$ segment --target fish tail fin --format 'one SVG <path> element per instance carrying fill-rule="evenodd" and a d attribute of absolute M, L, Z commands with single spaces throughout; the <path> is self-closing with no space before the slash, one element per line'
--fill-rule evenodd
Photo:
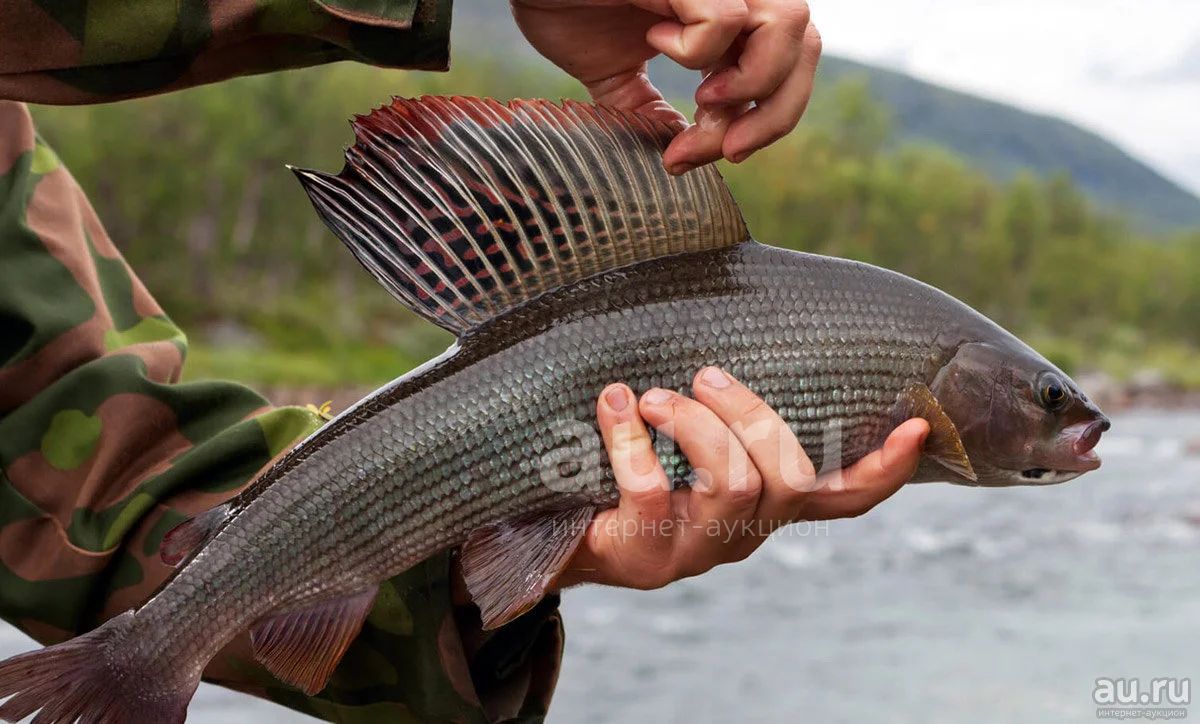
<path fill-rule="evenodd" d="M 139 668 L 125 643 L 136 615 L 131 611 L 111 619 L 92 631 L 58 644 L 12 657 L 0 663 L 0 698 L 8 697 L 0 707 L 0 721 L 17 722 L 37 712 L 34 723 L 49 724 L 81 721 L 102 724 L 134 722 L 180 723 L 185 720 L 187 706 L 199 680 L 170 685 L 156 673 Z"/>

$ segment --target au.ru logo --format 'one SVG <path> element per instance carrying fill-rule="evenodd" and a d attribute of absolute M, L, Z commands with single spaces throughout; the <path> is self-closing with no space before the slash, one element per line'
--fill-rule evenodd
<path fill-rule="evenodd" d="M 1182 719 L 1187 717 L 1187 706 L 1190 702 L 1190 679 L 1164 677 L 1151 679 L 1145 682 L 1137 678 L 1118 678 L 1102 677 L 1096 679 L 1093 700 L 1098 705 L 1096 717 L 1108 719 Z"/>

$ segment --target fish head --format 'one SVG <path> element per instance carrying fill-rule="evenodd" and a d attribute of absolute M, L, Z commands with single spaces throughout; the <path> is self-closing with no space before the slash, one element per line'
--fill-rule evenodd
<path fill-rule="evenodd" d="M 1023 343 L 1013 339 L 994 342 L 972 342 L 961 345 L 953 358 L 940 370 L 930 388 L 955 426 L 977 477 L 975 484 L 986 486 L 1043 485 L 1065 482 L 1100 467 L 1101 461 L 1094 449 L 1111 422 L 1068 375 Z"/>

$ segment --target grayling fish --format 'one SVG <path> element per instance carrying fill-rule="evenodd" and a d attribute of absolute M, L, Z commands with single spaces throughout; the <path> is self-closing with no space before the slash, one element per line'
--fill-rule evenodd
<path fill-rule="evenodd" d="M 932 430 L 915 480 L 992 486 L 1062 482 L 1100 465 L 1092 449 L 1110 423 L 1066 375 L 1010 334 L 952 297 L 910 278 L 869 265 L 773 248 L 752 241 L 728 189 L 711 166 L 672 179 L 662 171 L 660 155 L 672 135 L 664 125 L 638 116 L 576 103 L 429 98 L 397 101 L 355 122 L 356 140 L 339 175 L 296 171 L 323 219 L 396 299 L 459 337 L 452 350 L 374 393 L 302 443 L 237 498 L 175 529 L 163 544 L 164 558 L 183 564 L 151 600 L 75 639 L 0 662 L 0 717 L 18 719 L 40 710 L 38 722 L 180 722 L 207 663 L 232 638 L 249 628 L 255 656 L 280 679 L 311 694 L 321 690 L 367 615 L 379 583 L 442 549 L 461 546 L 462 572 L 487 628 L 499 626 L 531 607 L 571 555 L 594 512 L 614 505 L 618 496 L 594 420 L 595 398 L 606 383 L 623 379 L 639 392 L 655 386 L 684 390 L 699 367 L 719 364 L 752 388 L 790 424 L 817 467 L 851 464 L 879 446 L 896 424 L 914 415 L 929 420 Z M 671 446 L 658 446 L 677 482 L 687 481 L 688 466 Z M 838 431 L 837 460 L 825 451 L 830 430 Z"/>

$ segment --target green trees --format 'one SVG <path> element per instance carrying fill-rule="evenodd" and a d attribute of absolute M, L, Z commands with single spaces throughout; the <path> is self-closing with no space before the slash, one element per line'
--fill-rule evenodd
<path fill-rule="evenodd" d="M 460 56 L 450 75 L 389 72 L 345 64 L 247 79 L 155 98 L 97 107 L 34 109 L 43 134 L 78 177 L 128 259 L 170 313 L 198 340 L 234 348 L 226 358 L 237 359 L 249 347 L 308 359 L 306 366 L 263 366 L 260 354 L 252 371 L 213 363 L 224 356 L 205 349 L 199 357 L 220 372 L 274 380 L 378 382 L 443 345 L 446 339 L 418 323 L 374 285 L 319 222 L 284 163 L 335 170 L 351 134 L 345 120 L 397 94 L 448 93 L 509 96 L 580 96 L 568 79 L 538 69 L 500 74 Z M 1170 349 L 1179 358 L 1200 344 L 1200 231 L 1172 239 L 1136 239 L 1120 219 L 1089 206 L 1068 177 L 1021 177 L 999 184 L 937 146 L 889 146 L 889 118 L 860 82 L 847 81 L 818 93 L 808 119 L 787 139 L 744 164 L 723 169 L 757 238 L 781 246 L 855 258 L 900 270 L 946 290 L 1050 349 L 1067 365 L 1132 366 L 1149 345 Z"/>
<path fill-rule="evenodd" d="M 725 172 L 754 231 L 762 240 L 794 248 L 852 257 L 905 272 L 956 295 L 1022 335 L 1040 340 L 1068 366 L 1106 366 L 1123 373 L 1144 362 L 1147 346 L 1171 350 L 1172 357 L 1200 345 L 1200 232 L 1169 239 L 1138 238 L 1121 218 L 1091 207 L 1067 175 L 1044 179 L 1022 173 L 1006 184 L 992 181 L 949 152 L 933 146 L 907 146 L 888 151 L 886 114 L 866 97 L 862 85 L 845 82 L 815 105 L 809 119 L 779 146 Z"/>

